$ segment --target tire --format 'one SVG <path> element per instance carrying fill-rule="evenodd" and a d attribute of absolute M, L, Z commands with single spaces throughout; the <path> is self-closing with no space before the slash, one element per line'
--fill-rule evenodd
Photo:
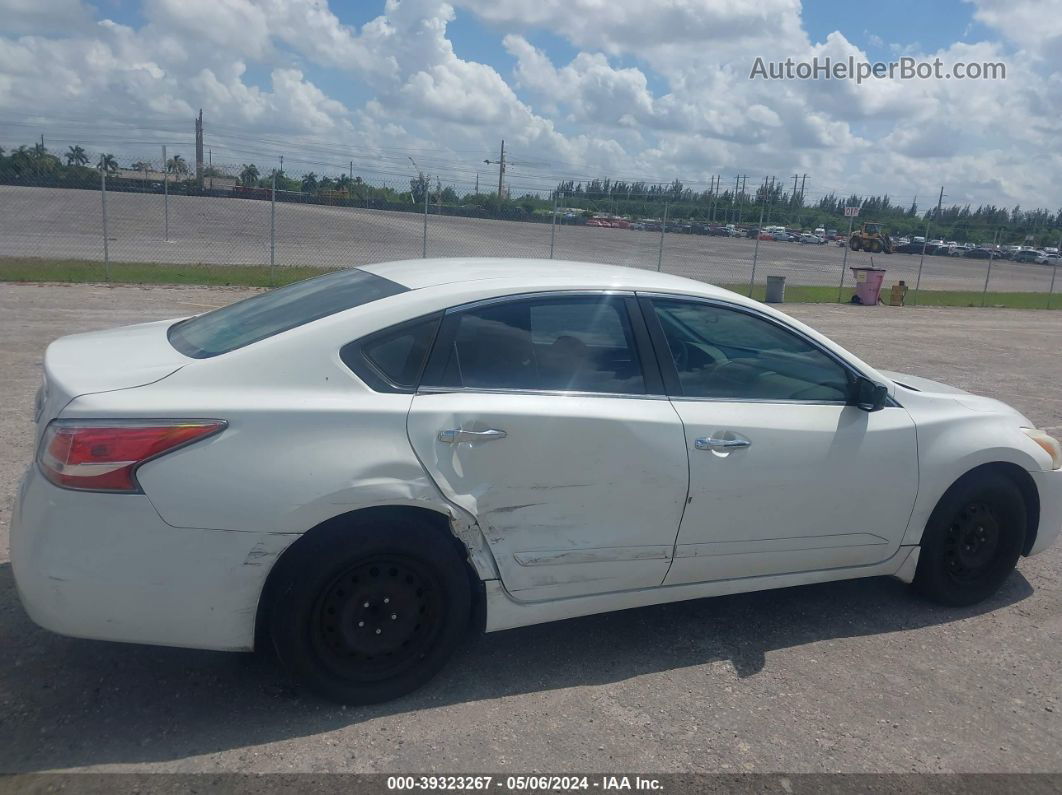
<path fill-rule="evenodd" d="M 881 253 L 881 245 L 880 241 L 876 240 L 871 240 L 868 245 L 868 251 L 872 253 Z"/>
<path fill-rule="evenodd" d="M 964 606 L 978 603 L 995 593 L 1014 569 L 1024 544 L 1026 528 L 1026 510 L 1019 488 L 1005 476 L 992 473 L 980 473 L 964 478 L 950 488 L 933 511 L 925 531 L 913 585 L 917 592 L 932 601 L 951 606 Z"/>
<path fill-rule="evenodd" d="M 860 248 L 860 242 L 857 237 L 853 236 L 849 242 L 850 249 L 857 252 Z"/>
<path fill-rule="evenodd" d="M 269 612 L 270 632 L 280 663 L 300 682 L 327 699 L 351 705 L 386 702 L 419 688 L 442 668 L 468 629 L 471 616 L 471 590 L 469 574 L 451 538 L 424 522 L 404 517 L 323 532 L 321 540 L 311 540 L 293 551 L 274 590 Z"/>

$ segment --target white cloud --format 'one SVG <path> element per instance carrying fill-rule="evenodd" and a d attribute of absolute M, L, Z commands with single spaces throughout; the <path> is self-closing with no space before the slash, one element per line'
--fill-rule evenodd
<path fill-rule="evenodd" d="M 410 167 L 401 149 L 417 150 L 420 165 L 470 175 L 503 136 L 515 154 L 512 179 L 594 173 L 706 182 L 712 174 L 809 172 L 813 190 L 924 192 L 944 178 L 955 201 L 1059 203 L 1062 191 L 1049 176 L 1060 163 L 1056 143 L 1062 133 L 1062 18 L 1034 0 L 970 0 L 972 13 L 994 33 L 987 41 L 955 44 L 931 54 L 915 43 L 889 44 L 891 50 L 916 57 L 1008 62 L 1008 81 L 765 81 L 748 79 L 755 56 L 770 60 L 824 58 L 865 60 L 868 55 L 839 31 L 812 42 L 803 25 L 799 0 L 668 0 L 652 6 L 636 0 L 380 0 L 378 16 L 360 27 L 345 23 L 325 0 L 144 0 L 139 27 L 116 24 L 79 0 L 6 0 L 4 33 L 0 34 L 0 119 L 38 118 L 42 126 L 99 120 L 101 126 L 189 131 L 191 116 L 202 106 L 208 127 L 248 141 L 284 135 L 326 152 L 350 149 L 397 172 Z M 461 57 L 446 34 L 457 13 L 485 19 L 516 64 L 511 72 Z M 533 43 L 541 31 L 568 39 L 577 53 L 559 63 Z M 0 125 L 5 145 L 22 143 Z M 876 48 L 885 44 L 864 31 L 859 35 Z"/>

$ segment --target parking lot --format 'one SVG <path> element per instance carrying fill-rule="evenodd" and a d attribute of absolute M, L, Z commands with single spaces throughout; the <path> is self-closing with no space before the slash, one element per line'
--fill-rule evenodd
<path fill-rule="evenodd" d="M 651 607 L 472 638 L 443 673 L 422 690 L 392 703 L 362 708 L 334 707 L 290 686 L 266 655 L 239 655 L 112 644 L 57 637 L 33 626 L 18 603 L 7 548 L 10 505 L 22 470 L 32 457 L 32 402 L 44 348 L 51 339 L 74 332 L 196 313 L 246 295 L 236 289 L 0 285 L 0 635 L 0 772 L 85 769 L 118 771 L 601 772 L 640 770 L 659 772 L 1062 772 L 1062 546 L 1023 562 L 999 594 L 975 608 L 947 609 L 919 601 L 894 579 L 859 580 Z M 944 381 L 1012 403 L 1040 427 L 1062 430 L 1058 353 L 1062 346 L 1062 315 L 1035 311 L 793 305 L 785 308 L 873 364 Z M 648 235 L 620 230 L 591 230 L 598 235 Z"/>
<path fill-rule="evenodd" d="M 768 275 L 786 276 L 791 285 L 837 286 L 845 267 L 872 265 L 888 269 L 887 284 L 904 279 L 912 288 L 918 280 L 920 256 L 907 254 L 879 255 L 848 251 L 835 245 L 812 245 L 674 233 L 665 234 L 662 249 L 660 232 L 564 225 L 479 219 L 431 214 L 428 219 L 425 245 L 423 214 L 279 202 L 276 206 L 275 261 L 278 266 L 305 265 L 336 267 L 420 257 L 479 256 L 548 257 L 553 235 L 555 258 L 652 268 L 720 284 L 763 283 Z M 270 263 L 270 202 L 243 199 L 177 196 L 169 198 L 169 240 L 164 240 L 164 197 L 155 194 L 108 193 L 108 255 L 112 261 L 210 265 L 261 265 Z M 0 257 L 104 260 L 100 194 L 96 191 L 0 186 Z M 927 290 L 983 290 L 989 262 L 958 257 L 926 256 L 920 287 Z M 1051 288 L 1053 267 L 997 260 L 992 266 L 989 290 L 1045 293 Z M 852 287 L 852 273 L 845 271 L 845 284 Z"/>

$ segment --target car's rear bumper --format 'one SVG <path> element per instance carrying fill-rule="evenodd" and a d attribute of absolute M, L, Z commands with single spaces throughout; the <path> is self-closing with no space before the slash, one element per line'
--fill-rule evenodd
<path fill-rule="evenodd" d="M 1029 553 L 1031 555 L 1041 552 L 1056 541 L 1062 529 L 1062 470 L 1031 472 L 1039 494 L 1040 506 L 1040 517 L 1038 530 L 1035 542 Z"/>
<path fill-rule="evenodd" d="M 288 535 L 177 528 L 164 523 L 147 497 L 141 494 L 112 494 L 69 491 L 52 486 L 33 466 L 22 481 L 12 516 L 10 541 L 12 562 L 18 593 L 30 617 L 42 627 L 64 635 L 95 639 L 224 650 L 248 650 L 253 648 L 256 607 L 267 573 L 278 555 L 294 538 Z"/>

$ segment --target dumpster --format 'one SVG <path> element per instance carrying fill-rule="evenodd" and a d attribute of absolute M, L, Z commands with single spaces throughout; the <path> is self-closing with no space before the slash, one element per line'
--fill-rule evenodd
<path fill-rule="evenodd" d="M 784 303 L 785 285 L 785 276 L 768 276 L 766 280 L 766 286 L 765 303 Z"/>
<path fill-rule="evenodd" d="M 851 301 L 853 303 L 872 306 L 876 306 L 879 301 L 880 290 L 884 279 L 885 269 L 869 267 L 854 267 L 850 268 L 854 275 L 856 283 L 856 291 Z"/>

